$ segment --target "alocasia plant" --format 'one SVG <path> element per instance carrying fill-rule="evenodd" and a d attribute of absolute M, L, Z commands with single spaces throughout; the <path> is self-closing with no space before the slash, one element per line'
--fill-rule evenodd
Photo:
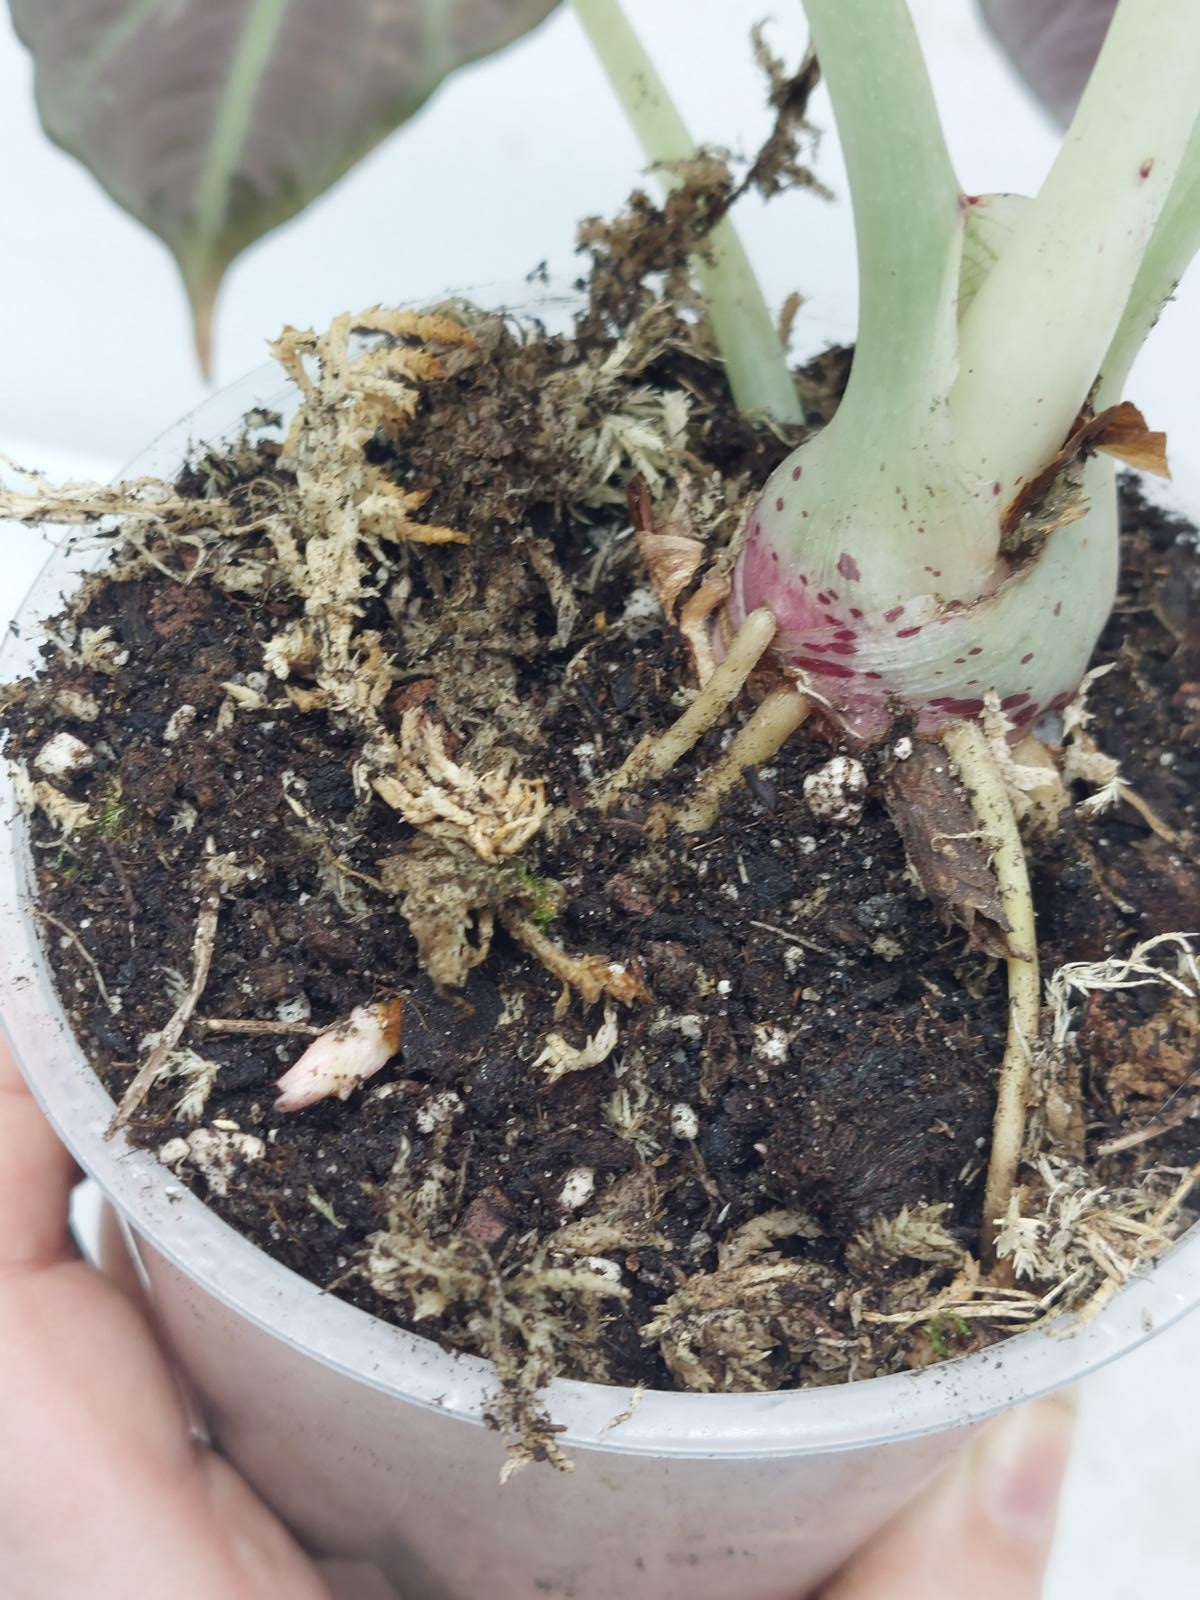
<path fill-rule="evenodd" d="M 765 486 L 746 527 L 718 636 L 727 658 L 668 739 L 636 752 L 606 793 L 661 775 L 729 703 L 758 659 L 772 657 L 782 679 L 724 755 L 706 791 L 675 816 L 681 827 L 702 827 L 743 767 L 766 758 L 813 708 L 850 739 L 880 739 L 901 719 L 946 742 L 989 838 L 1010 928 L 1011 1021 L 986 1203 L 989 1224 L 1002 1215 L 1020 1151 L 1029 1042 L 1039 1023 L 1031 898 L 1016 823 L 980 718 L 989 707 L 1019 732 L 1074 695 L 1112 603 L 1118 566 L 1114 471 L 1098 448 L 1153 462 L 1162 451 L 1122 395 L 1133 359 L 1200 242 L 1200 0 L 1121 0 L 1058 159 L 1037 198 L 963 195 L 951 164 L 905 0 L 803 0 L 845 153 L 859 246 L 859 333 L 847 390 L 831 422 L 786 459 Z M 37 59 L 39 104 L 48 130 L 174 248 L 195 306 L 202 348 L 219 276 L 239 248 L 310 200 L 420 104 L 450 69 L 515 39 L 554 9 L 551 0 L 87 0 L 9 0 L 17 26 Z M 736 402 L 788 421 L 802 420 L 779 342 L 741 246 L 723 221 L 697 269 Z M 576 8 L 653 162 L 674 163 L 691 153 L 690 139 L 616 0 L 575 0 Z"/>
<path fill-rule="evenodd" d="M 805 0 L 835 110 L 853 196 L 860 265 L 859 335 L 847 392 L 834 420 L 781 466 L 762 492 L 736 572 L 732 621 L 766 604 L 780 621 L 773 647 L 860 736 L 879 734 L 901 710 L 928 727 L 980 713 L 989 690 L 1020 727 L 1073 695 L 1110 607 L 1116 583 L 1116 527 L 1111 465 L 1091 462 L 1080 491 L 1050 515 L 1039 502 L 1038 479 L 1066 444 L 1086 403 L 1098 411 L 1120 399 L 1133 356 L 1200 239 L 1200 9 L 1184 0 L 1123 3 L 1056 164 L 1038 198 L 998 219 L 995 205 L 960 192 L 904 0 Z M 964 245 L 982 224 L 1000 253 L 981 281 L 963 285 Z"/>

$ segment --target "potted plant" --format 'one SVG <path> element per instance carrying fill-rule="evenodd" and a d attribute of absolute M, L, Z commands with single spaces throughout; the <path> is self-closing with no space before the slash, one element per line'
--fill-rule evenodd
<path fill-rule="evenodd" d="M 171 1341 L 230 1456 L 316 1547 L 371 1557 L 413 1593 L 668 1593 L 784 1595 L 830 1571 L 983 1416 L 1080 1373 L 1195 1299 L 1196 1240 L 1138 1276 L 1184 1226 L 1197 1164 L 1186 1120 L 1197 967 L 1179 907 L 1195 893 L 1178 790 L 1146 794 L 1195 691 L 1161 640 L 1189 570 L 1172 524 L 1131 498 L 1127 548 L 1149 623 L 1108 678 L 1087 673 L 1114 591 L 1118 523 L 1110 454 L 1159 469 L 1163 445 L 1121 395 L 1129 362 L 1195 246 L 1200 23 L 1181 0 L 1121 6 L 1058 163 L 1035 201 L 959 194 L 904 4 L 806 3 L 846 156 L 860 246 L 861 316 L 853 362 L 826 356 L 795 383 L 724 214 L 735 187 L 723 162 L 695 157 L 616 5 L 578 5 L 655 156 L 677 163 L 671 202 L 590 234 L 589 296 L 562 332 L 455 304 L 341 318 L 323 335 L 286 330 L 274 347 L 291 391 L 259 375 L 187 425 L 116 486 L 8 495 L 2 509 L 26 521 L 119 519 L 115 556 L 63 607 L 60 562 L 27 612 L 52 621 L 44 669 L 8 690 L 4 715 L 21 813 L 6 915 L 6 1024 L 52 1117 L 125 1214 Z M 800 177 L 794 140 L 816 69 L 771 67 L 777 136 L 753 170 L 765 186 Z M 1071 803 L 1076 782 L 1130 808 L 1152 849 L 1102 839 Z M 232 244 L 215 197 L 181 254 L 194 294 Z M 1121 694 L 1154 664 L 1161 700 L 1118 766 Z M 995 1339 L 1070 1312 L 1077 1332 Z M 274 39 L 257 10 L 237 70 Z M 505 1455 L 575 1470 L 498 1474 Z M 697 313 L 687 262 L 698 256 L 706 317 Z"/>

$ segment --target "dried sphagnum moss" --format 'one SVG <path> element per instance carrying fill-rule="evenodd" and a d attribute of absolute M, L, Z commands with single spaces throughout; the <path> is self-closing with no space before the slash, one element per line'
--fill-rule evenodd
<path fill-rule="evenodd" d="M 590 1004 L 606 998 L 605 1040 L 617 1030 L 615 1007 L 648 998 L 642 980 L 599 953 L 571 954 L 533 920 L 538 898 L 512 864 L 532 843 L 548 818 L 543 785 L 505 738 L 527 734 L 512 692 L 512 658 L 570 644 L 579 606 L 549 547 L 526 532 L 473 596 L 471 571 L 444 601 L 452 626 L 414 592 L 410 547 L 468 542 L 473 530 L 422 521 L 427 491 L 405 489 L 370 457 L 376 440 L 403 432 L 425 387 L 488 352 L 502 321 L 476 312 L 421 314 L 376 309 L 338 318 L 324 335 L 287 329 L 272 348 L 302 394 L 275 476 L 241 483 L 237 505 L 228 499 L 215 461 L 205 497 L 193 500 L 149 479 L 114 491 L 87 485 L 4 497 L 0 512 L 26 521 L 93 522 L 119 514 L 116 570 L 124 577 L 149 564 L 185 585 L 202 569 L 231 592 L 289 594 L 303 609 L 263 645 L 263 665 L 279 687 L 265 690 L 229 683 L 222 718 L 271 713 L 281 693 L 299 712 L 325 714 L 356 733 L 360 750 L 355 776 L 417 831 L 410 846 L 380 863 L 377 887 L 396 895 L 433 981 L 454 988 L 487 956 L 498 916 L 558 982 Z M 609 1376 L 598 1348 L 605 1303 L 628 1296 L 596 1249 L 654 1241 L 654 1184 L 613 1185 L 591 1216 L 538 1246 L 530 1258 L 500 1268 L 481 1248 L 447 1230 L 445 1188 L 435 1162 L 416 1189 L 406 1193 L 403 1154 L 387 1190 L 387 1225 L 370 1240 L 360 1268 L 378 1293 L 403 1304 L 415 1323 L 437 1314 L 442 1338 L 489 1355 L 503 1379 L 494 1419 L 520 1441 L 514 1459 L 543 1456 L 565 1465 L 536 1397 L 563 1366 L 601 1380 Z M 636 372 L 661 352 L 665 320 L 650 313 L 639 330 L 598 360 L 567 365 L 542 392 L 540 406 L 559 490 L 578 507 L 620 503 L 615 478 L 636 469 L 664 489 L 687 426 L 688 401 L 636 384 Z M 436 718 L 417 703 L 403 710 L 397 729 L 384 710 L 397 684 L 394 665 L 362 616 L 377 599 L 386 604 L 410 655 L 447 686 Z M 284 793 L 340 899 L 357 888 L 299 797 Z M 24 794 L 67 832 L 94 822 L 85 808 L 30 778 Z M 100 671 L 120 671 L 109 641 L 84 629 L 57 643 Z M 549 595 L 558 627 L 547 642 L 525 623 L 538 585 Z"/>
<path fill-rule="evenodd" d="M 414 1324 L 437 1317 L 440 1339 L 453 1346 L 484 1353 L 495 1363 L 502 1387 L 489 1403 L 494 1423 L 514 1439 L 506 1472 L 536 1457 L 567 1469 L 571 1464 L 556 1442 L 553 1424 L 542 1408 L 541 1393 L 568 1361 L 584 1360 L 584 1375 L 602 1382 L 610 1377 L 599 1346 L 605 1302 L 627 1298 L 628 1290 L 588 1260 L 555 1263 L 550 1246 L 539 1247 L 528 1261 L 502 1269 L 485 1249 L 462 1235 L 448 1232 L 437 1238 L 422 1213 L 438 1212 L 441 1197 L 404 1192 L 406 1153 L 401 1152 L 388 1189 L 394 1197 L 385 1228 L 370 1238 L 361 1270 L 379 1295 L 403 1305 Z"/>

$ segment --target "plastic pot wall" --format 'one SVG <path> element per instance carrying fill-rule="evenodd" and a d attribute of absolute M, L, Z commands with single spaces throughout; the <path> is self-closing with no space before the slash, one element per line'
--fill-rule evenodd
<path fill-rule="evenodd" d="M 314 1553 L 373 1560 L 408 1600 L 525 1600 L 540 1595 L 586 1600 L 797 1600 L 898 1510 L 986 1417 L 1081 1377 L 1174 1321 L 1200 1299 L 1200 1235 L 1194 1231 L 1150 1271 L 1128 1284 L 1100 1318 L 1071 1336 L 1036 1330 L 984 1352 L 915 1373 L 801 1392 L 710 1396 L 649 1392 L 631 1412 L 629 1390 L 562 1381 L 551 1386 L 546 1403 L 575 1466 L 569 1475 L 534 1465 L 500 1486 L 505 1444 L 482 1421 L 494 1376 L 485 1362 L 453 1355 L 328 1296 L 265 1256 L 216 1217 L 147 1153 L 104 1135 L 113 1107 L 70 1032 L 35 930 L 27 834 L 6 778 L 0 820 L 0 997 L 5 1031 L 32 1089 L 69 1147 L 122 1215 L 170 1350 L 198 1396 L 214 1441 Z M 276 370 L 268 367 L 218 396 L 134 462 L 129 472 L 172 475 L 194 440 L 229 438 L 251 406 L 287 407 Z M 0 653 L 0 682 L 23 675 L 36 659 L 39 628 L 104 552 L 92 541 L 65 546 L 52 557 Z"/>

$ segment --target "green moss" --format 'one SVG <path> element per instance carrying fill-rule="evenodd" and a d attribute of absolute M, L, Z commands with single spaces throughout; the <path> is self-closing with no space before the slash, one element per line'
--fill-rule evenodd
<path fill-rule="evenodd" d="M 970 1334 L 969 1323 L 955 1311 L 938 1314 L 925 1323 L 924 1330 L 935 1355 L 940 1359 L 945 1357 L 949 1354 L 951 1342 L 958 1343 L 966 1340 Z"/>
<path fill-rule="evenodd" d="M 562 897 L 560 887 L 551 881 L 542 877 L 526 864 L 518 862 L 514 869 L 515 879 L 530 906 L 530 918 L 537 927 L 545 932 L 559 915 Z"/>
<path fill-rule="evenodd" d="M 95 866 L 89 858 L 82 855 L 65 841 L 60 844 L 50 862 L 51 870 L 64 882 L 89 883 L 95 876 Z"/>
<path fill-rule="evenodd" d="M 114 778 L 112 782 L 100 796 L 98 830 L 101 837 L 109 841 L 119 837 L 129 825 L 132 818 L 132 808 L 123 795 L 119 779 Z"/>

